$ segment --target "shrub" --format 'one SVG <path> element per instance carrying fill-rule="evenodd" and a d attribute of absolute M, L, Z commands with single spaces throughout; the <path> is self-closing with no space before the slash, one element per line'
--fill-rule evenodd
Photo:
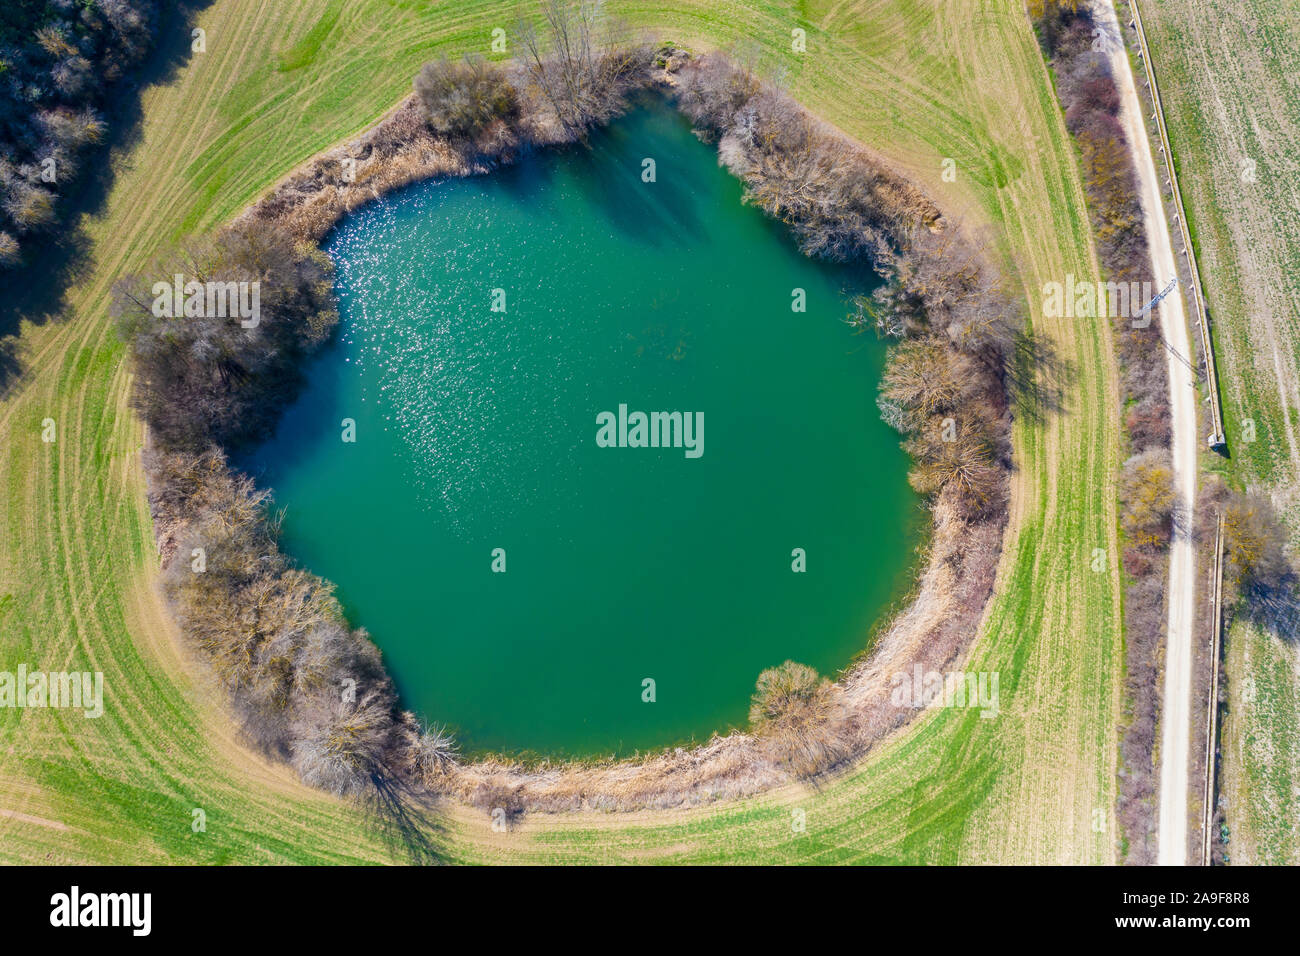
<path fill-rule="evenodd" d="M 870 325 L 905 342 L 890 352 L 878 402 L 885 420 L 909 436 L 908 448 L 917 461 L 911 479 L 917 489 L 934 496 L 949 488 L 960 517 L 970 520 L 988 516 L 1004 502 L 1008 462 L 1006 370 L 1022 334 L 1020 314 L 984 244 L 942 220 L 936 207 L 921 192 L 809 114 L 785 94 L 759 80 L 750 64 L 734 64 L 716 54 L 689 61 L 676 72 L 674 91 L 681 109 L 719 143 L 719 158 L 745 182 L 745 199 L 790 226 L 805 254 L 841 261 L 868 261 L 887 281 L 870 299 L 858 299 L 858 314 L 849 321 L 861 328 Z M 959 437 L 949 443 L 940 441 L 940 412 L 959 420 Z"/>
<path fill-rule="evenodd" d="M 517 119 L 519 112 L 519 99 L 516 91 L 498 67 L 485 61 L 481 56 L 467 56 L 459 62 L 451 62 L 446 58 L 426 63 L 414 80 L 415 91 L 431 127 L 439 134 L 458 145 L 476 144 L 494 124 L 511 123 Z"/>
<path fill-rule="evenodd" d="M 761 91 L 762 85 L 752 63 L 742 60 L 738 61 L 718 56 L 708 56 L 691 60 L 679 72 L 678 102 L 681 109 L 695 124 L 714 134 L 729 127 L 736 119 L 739 110 Z M 740 121 L 749 125 L 755 119 L 755 114 L 743 114 Z"/>
<path fill-rule="evenodd" d="M 413 715 L 405 714 L 404 718 L 408 725 L 408 750 L 413 778 L 421 782 L 426 789 L 435 790 L 441 780 L 456 764 L 459 757 L 459 750 L 453 736 L 443 727 L 426 724 L 421 726 L 416 724 Z"/>
<path fill-rule="evenodd" d="M 248 478 L 231 472 L 221 451 L 213 449 L 197 454 L 153 450 L 145 458 L 151 487 L 150 504 L 164 550 L 163 589 L 187 636 L 210 663 L 217 678 L 229 691 L 246 738 L 265 752 L 291 760 L 306 781 L 339 794 L 355 794 L 370 784 L 400 775 L 411 756 L 402 754 L 409 741 L 406 723 L 396 710 L 396 695 L 377 649 L 362 630 L 349 630 L 329 582 L 292 565 L 278 549 L 278 528 L 267 507 L 267 495 Z M 424 741 L 423 762 L 427 769 L 435 745 L 454 757 L 454 747 L 443 733 Z M 203 566 L 192 563 L 201 553 Z"/>
<path fill-rule="evenodd" d="M 953 411 L 970 399 L 977 384 L 977 374 L 965 356 L 931 337 L 903 341 L 892 349 L 880 384 L 881 396 L 905 412 L 905 419 L 914 426 L 939 413 Z"/>
<path fill-rule="evenodd" d="M 758 677 L 749 712 L 750 727 L 763 740 L 778 762 L 799 776 L 811 776 L 826 769 L 842 758 L 843 752 L 837 741 L 837 732 L 844 717 L 842 690 L 818 674 L 814 668 L 788 660 L 781 665 L 764 671 Z"/>
<path fill-rule="evenodd" d="M 1122 468 L 1119 485 L 1120 498 L 1124 505 L 1121 521 L 1126 533 L 1135 544 L 1162 547 L 1168 540 L 1171 533 L 1175 499 L 1174 495 L 1172 461 L 1166 448 L 1152 448 L 1130 458 Z"/>

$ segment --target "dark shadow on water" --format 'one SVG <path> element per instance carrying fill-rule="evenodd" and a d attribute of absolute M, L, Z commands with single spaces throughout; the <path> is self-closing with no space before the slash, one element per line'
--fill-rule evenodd
<path fill-rule="evenodd" d="M 304 369 L 302 389 L 279 416 L 270 434 L 244 448 L 231 453 L 230 459 L 233 466 L 254 478 L 260 486 L 274 488 L 275 471 L 285 463 L 299 460 L 306 449 L 318 448 L 325 433 L 338 434 L 344 417 L 341 397 L 343 391 L 332 378 L 326 383 L 321 382 L 322 376 L 331 369 L 344 370 L 348 374 L 361 375 L 360 366 L 354 363 L 338 363 L 338 351 L 343 348 L 340 331 L 336 331 L 333 337 L 313 355 Z"/>
<path fill-rule="evenodd" d="M 23 266 L 2 273 L 6 293 L 0 300 L 0 395 L 21 373 L 15 341 L 23 319 L 39 325 L 65 318 L 68 309 L 67 290 L 90 269 L 91 241 L 84 228 L 84 218 L 103 212 L 117 174 L 141 139 L 143 119 L 142 93 L 148 86 L 169 83 L 188 62 L 191 56 L 189 23 L 212 0 L 189 0 L 164 6 L 157 27 L 154 50 L 139 68 L 128 75 L 101 108 L 108 125 L 106 143 L 80 157 L 83 174 L 58 204 L 59 225 L 47 235 L 27 245 Z"/>
<path fill-rule="evenodd" d="M 789 225 L 757 207 L 744 203 L 744 191 L 737 195 L 735 202 L 746 205 L 757 218 L 758 226 L 769 238 L 770 242 L 783 248 L 793 262 L 814 262 L 838 284 L 844 312 L 839 318 L 847 318 L 852 310 L 851 306 L 856 297 L 868 295 L 881 285 L 882 279 L 869 257 L 863 255 L 843 260 L 810 255 L 801 248 L 799 237 Z M 852 347 L 855 352 L 864 346 L 859 341 Z M 879 344 L 879 337 L 873 334 L 870 339 Z"/>
<path fill-rule="evenodd" d="M 484 175 L 493 178 L 495 182 L 509 198 L 519 204 L 520 208 L 533 209 L 536 205 L 535 200 L 545 192 L 555 179 L 557 156 L 541 151 L 527 154 L 515 163 L 498 168 Z"/>
<path fill-rule="evenodd" d="M 590 151 L 579 155 L 575 162 L 581 171 L 578 181 L 582 190 L 594 206 L 602 210 L 611 226 L 624 235 L 636 241 L 655 246 L 679 243 L 683 236 L 696 241 L 704 237 L 703 225 L 697 214 L 697 199 L 668 168 L 657 167 L 655 183 L 641 182 L 641 159 L 632 157 L 624 149 L 596 143 Z"/>

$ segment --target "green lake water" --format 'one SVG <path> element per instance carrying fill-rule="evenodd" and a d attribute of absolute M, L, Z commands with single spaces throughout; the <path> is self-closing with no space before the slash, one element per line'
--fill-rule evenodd
<path fill-rule="evenodd" d="M 242 465 L 271 487 L 285 514 L 283 547 L 305 566 L 334 582 L 351 622 L 366 627 L 382 651 L 408 708 L 456 730 L 466 749 L 581 755 L 630 751 L 695 740 L 743 723 L 758 672 L 792 657 L 832 676 L 865 647 L 873 625 L 907 587 L 921 514 L 905 480 L 907 461 L 874 405 L 885 346 L 845 325 L 849 295 L 873 281 L 866 271 L 832 267 L 802 257 L 784 227 L 741 203 L 741 186 L 671 108 L 656 101 L 640 107 L 581 148 L 539 154 L 489 176 L 413 186 L 350 215 L 329 238 L 342 314 L 339 336 L 310 369 L 308 388 L 270 441 Z M 685 448 L 598 447 L 597 415 L 627 410 L 704 413 L 702 455 L 688 458 Z M 795 548 L 806 551 L 806 573 L 791 571 Z M 806 292 L 807 311 L 791 311 L 795 288 Z M 642 182 L 644 158 L 655 159 L 655 182 Z M 355 420 L 355 442 L 343 442 L 342 419 Z M 505 549 L 505 574 L 491 570 L 497 548 Z M 505 312 L 492 311 L 494 289 L 505 290 Z M 654 702 L 643 701 L 646 678 L 654 680 Z"/>

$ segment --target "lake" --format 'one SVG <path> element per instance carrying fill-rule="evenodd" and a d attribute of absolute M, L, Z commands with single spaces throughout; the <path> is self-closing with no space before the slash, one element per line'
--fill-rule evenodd
<path fill-rule="evenodd" d="M 283 549 L 335 584 L 350 621 L 371 632 L 408 708 L 456 731 L 465 749 L 571 755 L 618 754 L 696 740 L 744 723 L 758 672 L 792 657 L 832 676 L 865 648 L 874 624 L 908 588 L 923 513 L 906 482 L 907 461 L 875 405 L 885 346 L 845 324 L 850 296 L 875 285 L 868 269 L 830 266 L 804 258 L 783 226 L 741 202 L 742 188 L 669 105 L 650 99 L 582 147 L 539 153 L 489 176 L 417 184 L 355 212 L 328 237 L 342 319 L 338 336 L 309 369 L 308 386 L 270 441 L 240 464 L 270 486 L 284 512 Z M 801 548 L 806 572 L 791 570 Z"/>

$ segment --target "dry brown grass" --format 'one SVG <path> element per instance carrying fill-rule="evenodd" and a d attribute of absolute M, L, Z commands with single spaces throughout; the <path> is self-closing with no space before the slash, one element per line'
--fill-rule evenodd
<path fill-rule="evenodd" d="M 317 243 L 344 215 L 390 192 L 417 181 L 480 172 L 445 141 L 436 137 L 423 119 L 417 98 L 413 94 L 380 122 L 353 141 L 318 156 L 291 175 L 244 215 L 277 222 L 299 241 Z"/>

